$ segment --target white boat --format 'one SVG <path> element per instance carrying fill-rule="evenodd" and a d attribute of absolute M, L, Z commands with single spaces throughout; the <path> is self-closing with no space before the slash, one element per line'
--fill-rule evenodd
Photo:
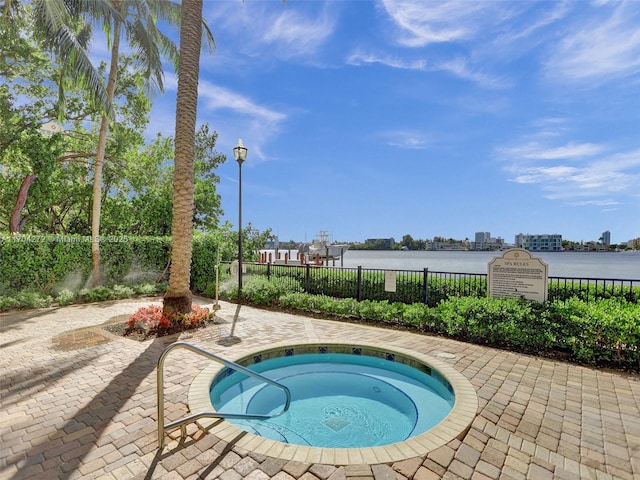
<path fill-rule="evenodd" d="M 322 259 L 338 259 L 348 250 L 349 246 L 348 244 L 338 244 L 330 242 L 328 232 L 324 231 L 321 231 L 317 238 L 311 243 L 304 243 L 299 246 L 299 251 L 307 255 L 311 259 L 318 257 Z"/>

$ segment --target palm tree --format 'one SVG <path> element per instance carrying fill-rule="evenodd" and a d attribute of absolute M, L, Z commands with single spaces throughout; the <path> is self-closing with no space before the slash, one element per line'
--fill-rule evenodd
<path fill-rule="evenodd" d="M 110 71 L 107 82 L 107 96 L 109 103 L 113 101 L 118 69 L 118 61 L 121 31 L 123 27 L 130 46 L 136 51 L 136 55 L 143 68 L 145 78 L 161 92 L 163 92 L 163 72 L 161 58 L 161 53 L 172 61 L 176 70 L 178 65 L 178 51 L 172 40 L 157 28 L 157 21 L 165 21 L 171 25 L 178 25 L 181 21 L 182 9 L 180 5 L 169 0 L 95 0 L 85 3 L 95 5 L 88 9 L 96 14 L 105 14 L 105 32 L 111 32 L 109 27 L 113 27 Z M 102 186 L 102 169 L 104 161 L 110 116 L 102 115 L 99 137 L 94 166 L 92 220 L 92 279 L 94 286 L 100 283 L 100 261 L 99 244 Z M 199 26 L 199 33 L 202 37 L 203 23 L 200 5 Z M 208 41 L 212 46 L 213 38 L 209 29 L 205 27 Z M 117 15 L 106 15 L 113 10 Z"/>
<path fill-rule="evenodd" d="M 163 308 L 165 315 L 190 313 L 192 305 L 192 295 L 190 289 L 190 275 L 192 251 L 194 197 L 194 177 L 195 129 L 197 113 L 199 66 L 202 32 L 202 0 L 183 0 L 180 33 L 180 55 L 178 77 L 176 112 L 173 199 L 173 211 L 171 266 L 169 284 L 163 303 Z"/>
<path fill-rule="evenodd" d="M 179 18 L 179 6 L 173 2 L 153 0 L 105 0 L 117 15 L 107 15 L 104 19 L 105 32 L 111 33 L 111 52 L 110 67 L 107 82 L 107 96 L 109 103 L 113 101 L 118 70 L 118 62 L 121 34 L 123 28 L 130 46 L 136 51 L 138 60 L 143 64 L 146 78 L 154 84 L 162 93 L 163 89 L 163 72 L 159 48 L 177 65 L 177 50 L 173 42 L 158 30 L 156 24 L 157 20 L 165 20 L 176 25 Z M 99 245 L 102 187 L 102 175 L 110 118 L 107 114 L 102 114 L 98 143 L 94 163 L 92 218 L 91 226 L 92 242 L 92 281 L 94 286 L 100 284 L 100 256 Z"/>

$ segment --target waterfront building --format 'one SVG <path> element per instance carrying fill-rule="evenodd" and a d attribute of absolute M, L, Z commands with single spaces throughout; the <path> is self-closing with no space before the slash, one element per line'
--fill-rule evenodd
<path fill-rule="evenodd" d="M 500 250 L 504 248 L 505 246 L 504 240 L 500 237 L 495 238 L 491 236 L 490 232 L 475 232 L 475 241 L 470 244 L 470 250 L 487 251 Z"/>
<path fill-rule="evenodd" d="M 515 236 L 515 246 L 518 248 L 523 248 L 530 251 L 546 251 L 550 252 L 555 251 L 562 251 L 562 235 L 558 234 L 524 234 L 520 233 Z"/>
<path fill-rule="evenodd" d="M 590 244 L 581 242 L 579 243 L 571 243 L 567 246 L 565 250 L 567 251 L 578 252 L 586 252 L 594 250 Z"/>
<path fill-rule="evenodd" d="M 393 249 L 395 242 L 394 238 L 380 238 L 376 239 L 365 239 L 365 245 L 374 246 L 378 249 Z"/>
<path fill-rule="evenodd" d="M 601 241 L 603 245 L 610 245 L 611 243 L 611 235 L 610 231 L 606 231 L 602 233 L 601 237 Z"/>
<path fill-rule="evenodd" d="M 428 240 L 426 243 L 426 250 L 433 251 L 440 250 L 451 251 L 468 250 L 468 249 L 464 241 L 432 241 Z"/>

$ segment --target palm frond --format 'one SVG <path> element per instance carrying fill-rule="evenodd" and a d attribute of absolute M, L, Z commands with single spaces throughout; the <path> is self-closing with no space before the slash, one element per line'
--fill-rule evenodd
<path fill-rule="evenodd" d="M 215 40 L 212 32 L 206 22 L 203 19 L 203 42 L 207 47 L 209 53 L 215 52 L 216 48 Z"/>
<path fill-rule="evenodd" d="M 126 30 L 129 43 L 136 52 L 136 56 L 144 71 L 144 76 L 149 79 L 152 85 L 157 88 L 162 92 L 163 90 L 163 76 L 162 63 L 159 51 L 154 38 L 152 38 L 149 31 L 139 18 L 135 18 L 133 22 L 129 22 Z"/>
<path fill-rule="evenodd" d="M 65 70 L 64 75 L 70 78 L 74 78 L 78 86 L 86 90 L 89 94 L 91 101 L 96 108 L 105 111 L 109 117 L 113 118 L 114 114 L 113 108 L 107 94 L 105 86 L 105 80 L 96 69 L 89 58 L 86 50 L 73 31 L 65 25 L 60 28 L 54 35 L 54 44 L 53 48 L 57 50 Z M 59 89 L 64 90 L 64 84 L 59 84 Z M 80 36 L 84 39 L 85 35 Z"/>

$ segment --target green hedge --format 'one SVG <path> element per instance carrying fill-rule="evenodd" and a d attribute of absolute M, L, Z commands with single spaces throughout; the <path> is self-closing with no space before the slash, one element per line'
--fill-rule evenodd
<path fill-rule="evenodd" d="M 191 279 L 191 286 L 193 291 L 211 296 L 215 293 L 215 283 L 216 275 L 215 271 L 217 259 L 217 241 L 213 236 L 207 235 L 197 235 L 193 241 Z"/>
<path fill-rule="evenodd" d="M 25 291 L 36 291 L 49 295 L 55 295 L 64 289 L 76 291 L 88 286 L 92 269 L 91 256 L 91 243 L 89 237 L 52 235 L 18 235 L 14 236 L 0 236 L 0 295 L 9 296 Z M 100 247 L 102 283 L 106 285 L 123 284 L 138 284 L 148 282 L 165 282 L 168 278 L 167 266 L 172 240 L 168 237 L 109 237 L 101 240 Z M 192 289 L 197 292 L 205 292 L 215 288 L 215 265 L 217 257 L 217 243 L 213 236 L 199 235 L 194 237 L 191 275 Z"/>
<path fill-rule="evenodd" d="M 445 335 L 459 340 L 535 354 L 548 353 L 589 365 L 612 366 L 640 370 L 640 305 L 621 299 L 603 299 L 588 302 L 575 298 L 565 301 L 555 301 L 544 304 L 515 299 L 500 299 L 465 297 L 452 297 L 433 307 L 418 303 L 412 304 L 366 301 L 358 302 L 352 299 L 338 299 L 327 296 L 302 293 L 288 293 L 279 298 L 279 305 L 284 308 L 354 319 L 408 325 L 430 333 Z"/>
<path fill-rule="evenodd" d="M 66 288 L 76 290 L 87 286 L 92 269 L 91 258 L 91 243 L 89 237 L 52 235 L 17 235 L 15 236 L 0 236 L 0 293 L 10 294 L 26 290 L 36 290 L 49 294 Z M 170 243 L 170 238 L 142 237 L 114 237 L 101 239 L 100 248 L 102 281 L 107 284 L 126 283 L 139 283 L 156 279 L 161 276 L 166 267 Z"/>
<path fill-rule="evenodd" d="M 595 299 L 621 298 L 631 302 L 640 302 L 640 288 L 636 287 L 633 288 L 623 287 L 619 285 L 614 286 L 601 283 L 597 285 L 586 282 L 568 282 L 550 281 L 548 285 L 548 295 L 550 300 L 567 300 L 571 298 L 576 298 L 587 301 L 591 301 Z"/>

